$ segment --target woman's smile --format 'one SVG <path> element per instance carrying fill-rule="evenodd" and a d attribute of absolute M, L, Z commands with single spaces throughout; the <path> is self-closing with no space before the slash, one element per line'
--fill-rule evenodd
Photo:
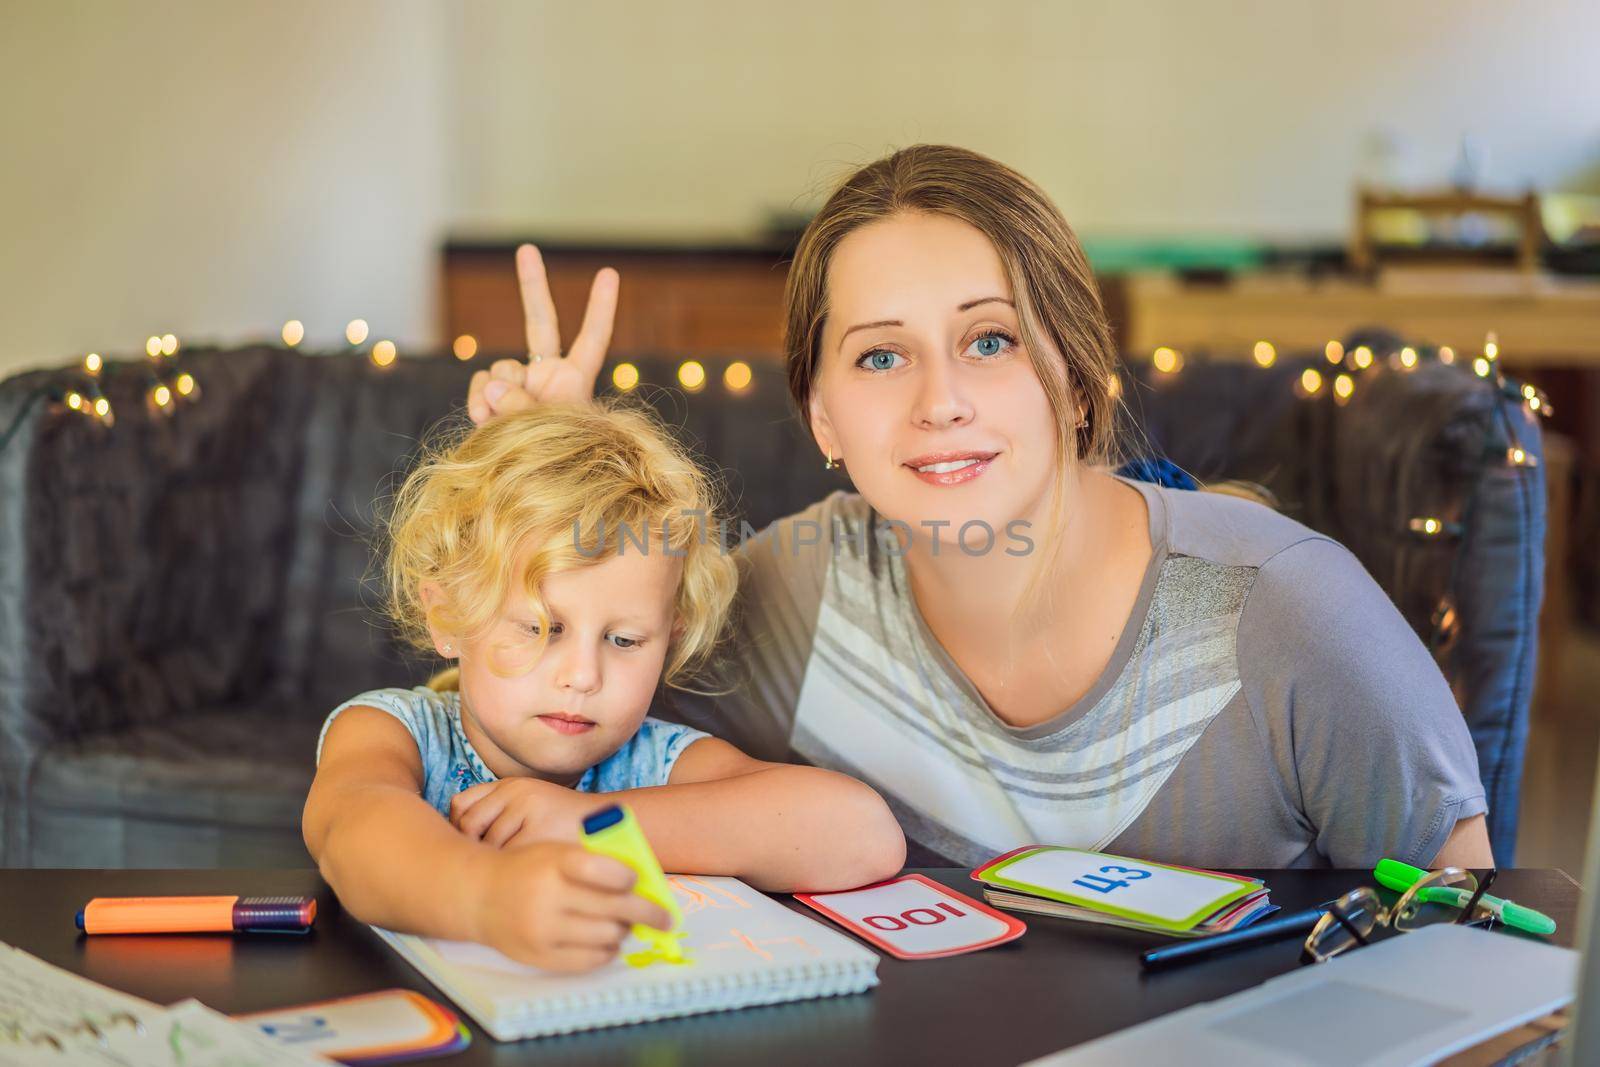
<path fill-rule="evenodd" d="M 920 480 L 927 484 L 941 486 L 958 485 L 972 480 L 980 476 L 997 456 L 997 452 L 977 450 L 928 453 L 906 461 L 903 466 L 909 470 Z"/>

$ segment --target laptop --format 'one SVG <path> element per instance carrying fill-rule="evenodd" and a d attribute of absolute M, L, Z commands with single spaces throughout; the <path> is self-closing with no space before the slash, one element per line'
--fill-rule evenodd
<path fill-rule="evenodd" d="M 1576 951 L 1501 932 L 1448 924 L 1427 927 L 1338 955 L 1327 963 L 1306 966 L 1241 993 L 1189 1008 L 1028 1063 L 1025 1067 L 1096 1067 L 1134 1063 L 1178 1062 L 1205 1067 L 1332 1067 L 1358 1063 L 1381 1067 L 1423 1067 L 1573 1003 L 1576 1015 L 1564 1042 L 1571 1065 L 1600 1064 L 1600 892 L 1586 891 L 1582 895 Z M 1597 780 L 1584 873 L 1584 886 L 1600 887 L 1600 784 Z"/>

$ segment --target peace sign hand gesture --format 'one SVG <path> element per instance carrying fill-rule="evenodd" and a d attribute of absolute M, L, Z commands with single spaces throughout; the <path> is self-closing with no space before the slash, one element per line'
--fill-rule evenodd
<path fill-rule="evenodd" d="M 497 361 L 487 370 L 474 373 L 469 387 L 468 412 L 473 422 L 480 425 L 499 414 L 528 409 L 541 402 L 584 402 L 590 400 L 612 336 L 620 279 L 615 269 L 605 268 L 596 273 L 580 331 L 565 355 L 561 353 L 557 317 L 541 255 L 536 247 L 528 243 L 517 248 L 516 261 L 529 355 L 527 363 L 509 358 Z"/>

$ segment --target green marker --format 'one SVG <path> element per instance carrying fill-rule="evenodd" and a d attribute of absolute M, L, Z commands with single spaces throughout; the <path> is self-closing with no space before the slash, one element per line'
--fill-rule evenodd
<path fill-rule="evenodd" d="M 1541 936 L 1551 936 L 1556 930 L 1556 921 L 1538 911 L 1485 893 L 1479 902 L 1508 927 Z M 1402 893 L 1430 872 L 1385 857 L 1380 861 L 1374 871 L 1375 879 L 1386 888 Z M 1431 887 L 1424 890 L 1421 895 L 1425 903 L 1443 903 L 1463 907 L 1470 901 L 1472 893 L 1465 889 L 1453 887 Z"/>
<path fill-rule="evenodd" d="M 684 955 L 679 941 L 683 915 L 658 861 L 629 808 L 624 805 L 612 805 L 583 819 L 581 843 L 587 850 L 616 859 L 633 869 L 638 877 L 632 891 L 663 908 L 672 918 L 672 929 L 664 931 L 640 924 L 632 925 L 633 934 L 651 946 L 650 958 L 683 963 Z"/>

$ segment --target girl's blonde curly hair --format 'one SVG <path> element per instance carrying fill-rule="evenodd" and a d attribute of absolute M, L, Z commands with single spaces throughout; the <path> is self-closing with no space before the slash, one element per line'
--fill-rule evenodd
<path fill-rule="evenodd" d="M 720 529 L 720 493 L 715 483 L 651 413 L 634 406 L 602 400 L 587 404 L 542 404 L 530 411 L 500 416 L 478 428 L 455 427 L 424 446 L 421 459 L 394 497 L 387 523 L 387 609 L 403 637 L 421 650 L 433 649 L 430 627 L 470 641 L 490 629 L 509 597 L 521 595 L 546 635 L 551 621 L 539 591 L 547 575 L 598 563 L 629 550 L 679 555 L 682 568 L 662 682 L 678 687 L 709 660 L 721 634 L 737 589 L 737 566 L 713 532 Z M 441 593 L 430 606 L 422 591 L 431 584 Z M 430 683 L 446 689 L 452 680 L 442 677 Z"/>

